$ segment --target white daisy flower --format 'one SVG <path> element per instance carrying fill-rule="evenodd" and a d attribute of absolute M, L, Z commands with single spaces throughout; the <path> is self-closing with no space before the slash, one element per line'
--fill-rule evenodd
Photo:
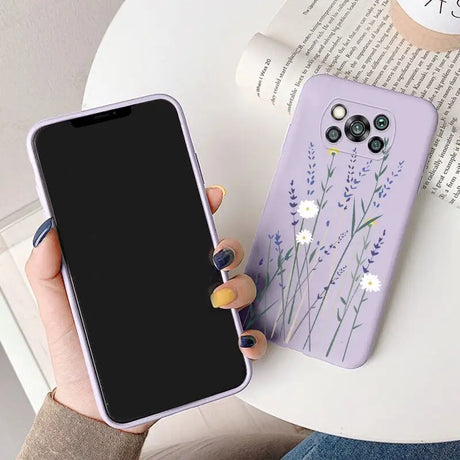
<path fill-rule="evenodd" d="M 307 218 L 305 219 L 316 217 L 319 211 L 319 207 L 318 206 L 314 201 L 310 200 L 304 200 L 306 201 L 301 201 L 298 207 L 297 211 L 300 215 L 303 218 Z"/>
<path fill-rule="evenodd" d="M 312 235 L 310 231 L 308 230 L 302 230 L 296 234 L 296 242 L 302 244 L 310 244 L 312 240 Z"/>
<path fill-rule="evenodd" d="M 363 275 L 363 276 L 360 283 L 361 288 L 367 292 L 376 292 L 380 291 L 381 285 L 381 283 L 377 276 L 370 273 L 367 273 Z"/>

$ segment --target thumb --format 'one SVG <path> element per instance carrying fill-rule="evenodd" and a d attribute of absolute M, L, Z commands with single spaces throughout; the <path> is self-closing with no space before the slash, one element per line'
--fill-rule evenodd
<path fill-rule="evenodd" d="M 36 299 L 48 339 L 50 344 L 54 343 L 65 333 L 74 327 L 73 318 L 71 314 L 70 308 L 61 274 L 61 251 L 59 242 L 56 231 L 52 226 L 52 219 L 50 218 L 41 225 L 34 236 L 34 248 L 31 253 L 25 267 L 26 274 Z"/>

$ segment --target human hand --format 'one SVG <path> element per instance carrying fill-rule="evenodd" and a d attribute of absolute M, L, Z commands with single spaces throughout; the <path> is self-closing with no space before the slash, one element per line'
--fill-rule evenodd
<path fill-rule="evenodd" d="M 51 226 L 51 221 L 47 221 L 37 231 L 34 237 L 34 247 L 26 264 L 26 273 L 38 304 L 40 314 L 45 330 L 57 387 L 54 397 L 56 401 L 83 415 L 102 421 L 95 400 L 61 274 L 61 251 L 56 231 Z M 255 300 L 256 288 L 251 278 L 241 273 L 215 289 L 211 297 L 213 305 L 217 308 L 243 308 Z M 216 249 L 214 258 L 217 268 L 227 270 L 235 269 L 243 260 L 243 251 L 241 246 L 236 240 L 228 238 L 221 241 Z M 242 352 L 251 359 L 257 359 L 266 352 L 266 337 L 259 331 L 244 331 L 240 340 Z M 225 192 L 219 187 L 211 187 L 206 190 L 212 213 L 216 212 L 222 201 Z M 153 423 L 148 423 L 124 430 L 129 432 L 138 433 L 146 431 Z"/>

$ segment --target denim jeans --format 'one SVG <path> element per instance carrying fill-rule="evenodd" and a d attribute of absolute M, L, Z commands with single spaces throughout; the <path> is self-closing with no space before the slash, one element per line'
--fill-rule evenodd
<path fill-rule="evenodd" d="M 363 441 L 339 437 L 315 432 L 299 444 L 282 458 L 282 460 L 460 460 L 460 441 L 438 443 L 420 444 L 409 444 L 387 443 Z"/>

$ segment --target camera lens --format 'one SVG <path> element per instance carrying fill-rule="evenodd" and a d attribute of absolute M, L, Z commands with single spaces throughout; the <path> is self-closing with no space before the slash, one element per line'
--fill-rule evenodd
<path fill-rule="evenodd" d="M 379 137 L 373 137 L 369 140 L 368 145 L 368 146 L 372 153 L 378 153 L 383 149 L 384 145 L 384 141 Z"/>
<path fill-rule="evenodd" d="M 354 115 L 347 119 L 345 126 L 345 133 L 348 138 L 354 142 L 358 142 L 363 140 L 367 138 L 370 132 L 370 125 L 368 120 L 364 116 L 360 115 Z"/>
<path fill-rule="evenodd" d="M 326 130 L 326 134 L 325 134 L 328 141 L 332 143 L 336 143 L 341 137 L 341 132 L 339 128 L 335 126 L 331 126 Z"/>
<path fill-rule="evenodd" d="M 388 128 L 389 124 L 389 120 L 387 116 L 382 114 L 379 114 L 374 120 L 374 126 L 379 130 L 384 130 Z"/>
<path fill-rule="evenodd" d="M 350 128 L 351 133 L 355 136 L 358 137 L 362 136 L 365 131 L 365 126 L 363 122 L 358 120 L 351 123 Z"/>

